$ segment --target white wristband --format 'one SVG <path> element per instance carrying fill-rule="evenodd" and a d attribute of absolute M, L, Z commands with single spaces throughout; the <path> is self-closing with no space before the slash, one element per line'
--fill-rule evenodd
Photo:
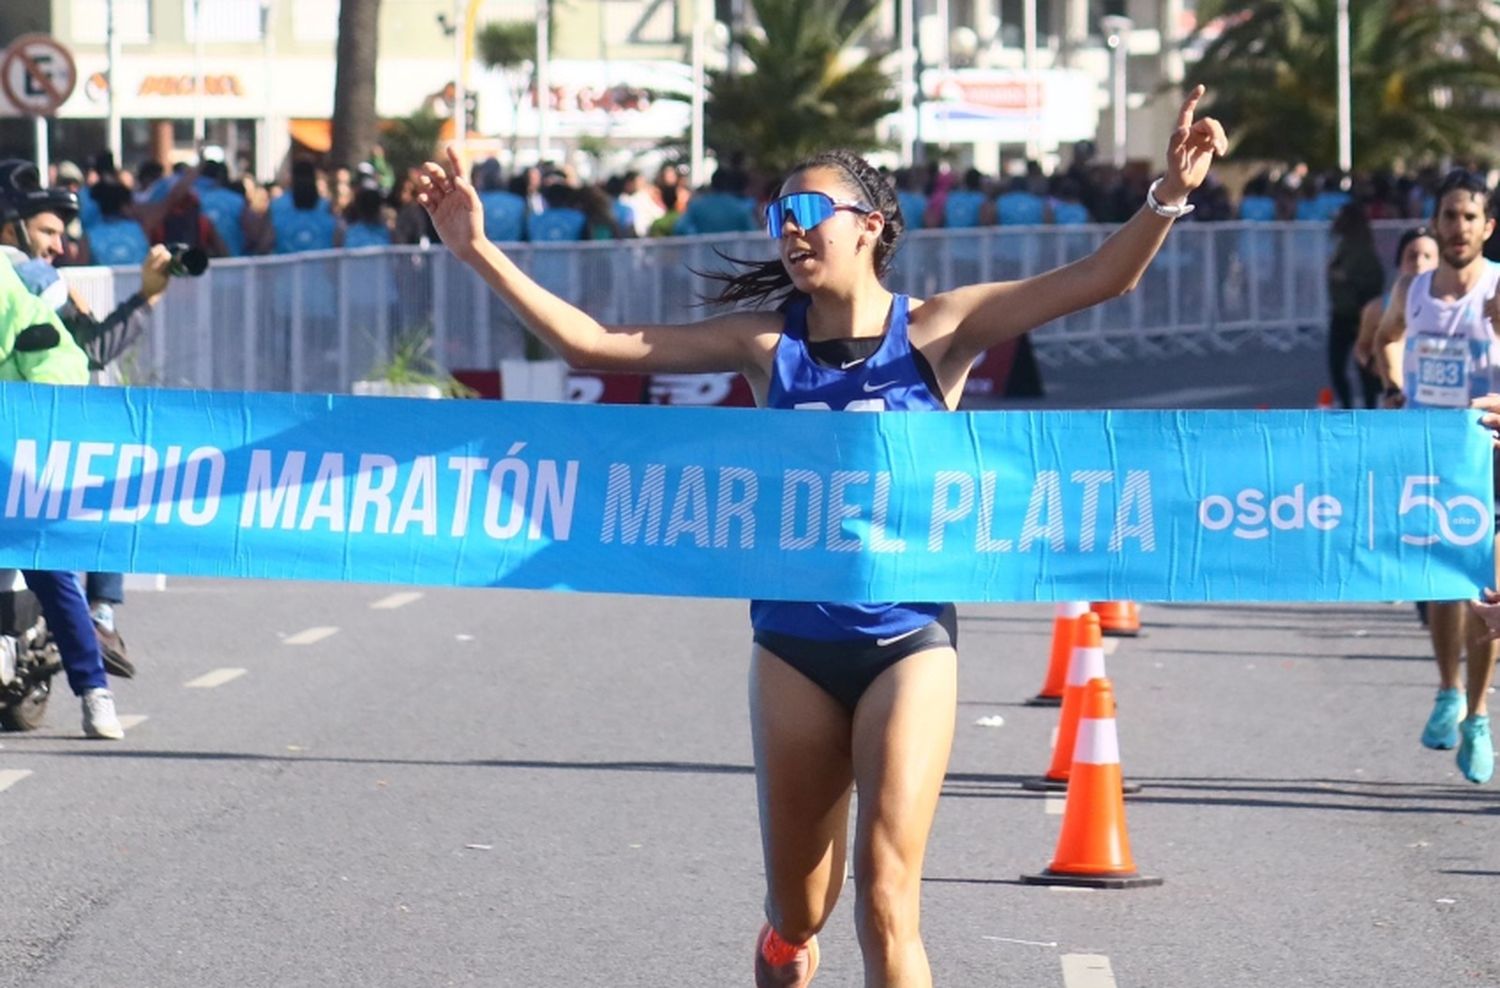
<path fill-rule="evenodd" d="M 1157 189 L 1164 181 L 1164 177 L 1158 177 L 1148 188 L 1146 198 L 1146 206 L 1156 214 L 1165 218 L 1174 219 L 1188 215 L 1196 208 L 1193 204 L 1185 202 L 1177 205 L 1167 205 L 1160 202 L 1155 195 Z"/>

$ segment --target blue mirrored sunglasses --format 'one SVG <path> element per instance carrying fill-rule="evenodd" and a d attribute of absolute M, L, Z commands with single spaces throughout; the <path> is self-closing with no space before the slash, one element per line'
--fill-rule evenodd
<path fill-rule="evenodd" d="M 831 217 L 840 209 L 847 209 L 863 214 L 874 212 L 871 208 L 859 202 L 836 200 L 823 192 L 802 192 L 786 195 L 768 204 L 766 212 L 767 232 L 774 239 L 780 239 L 786 221 L 789 217 L 801 231 L 808 231 Z"/>

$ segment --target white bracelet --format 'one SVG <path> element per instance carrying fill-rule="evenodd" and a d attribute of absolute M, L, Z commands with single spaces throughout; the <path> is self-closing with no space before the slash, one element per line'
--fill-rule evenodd
<path fill-rule="evenodd" d="M 1165 180 L 1164 176 L 1156 179 L 1148 188 L 1146 198 L 1146 206 L 1156 214 L 1165 218 L 1174 219 L 1185 216 L 1194 211 L 1195 205 L 1186 202 L 1176 205 L 1167 205 L 1160 202 L 1155 195 L 1157 189 Z"/>

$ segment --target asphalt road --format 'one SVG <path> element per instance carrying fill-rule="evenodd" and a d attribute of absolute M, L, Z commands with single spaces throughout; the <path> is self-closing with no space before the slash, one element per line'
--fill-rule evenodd
<path fill-rule="evenodd" d="M 31 988 L 236 985 L 746 985 L 762 890 L 745 704 L 746 620 L 742 602 L 335 585 L 171 580 L 164 593 L 136 593 L 121 616 L 142 675 L 117 687 L 121 713 L 144 717 L 120 744 L 79 740 L 75 703 L 57 696 L 44 731 L 0 737 L 0 882 L 0 984 Z M 1040 685 L 1051 628 L 1046 606 L 962 607 L 960 730 L 927 861 L 923 922 L 938 984 L 1039 986 L 1500 985 L 1494 930 L 1500 899 L 1500 789 L 1463 783 L 1448 755 L 1423 750 L 1416 741 L 1435 684 L 1424 636 L 1407 606 L 1146 607 L 1146 633 L 1110 655 L 1126 774 L 1146 788 L 1127 802 L 1130 841 L 1140 870 L 1166 879 L 1159 889 L 1066 893 L 1017 882 L 1050 862 L 1061 818 L 1018 782 L 1045 770 L 1055 712 L 1020 705 Z M 848 892 L 825 934 L 821 987 L 862 983 Z"/>

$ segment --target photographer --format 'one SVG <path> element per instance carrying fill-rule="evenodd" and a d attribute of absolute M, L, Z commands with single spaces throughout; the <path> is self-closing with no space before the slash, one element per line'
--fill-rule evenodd
<path fill-rule="evenodd" d="M 75 573 L 62 571 L 22 570 L 27 585 L 40 603 L 49 630 L 56 641 L 70 688 L 82 701 L 82 730 L 87 737 L 117 740 L 125 736 L 116 711 L 98 636 L 90 631 L 91 617 Z M 32 296 L 9 265 L 0 263 L 0 381 L 28 381 L 41 384 L 71 385 L 89 383 L 88 359 L 66 332 L 48 304 Z"/>
<path fill-rule="evenodd" d="M 26 287 L 49 304 L 77 344 L 87 354 L 89 370 L 101 371 L 128 349 L 144 331 L 147 313 L 166 289 L 172 273 L 201 273 L 208 261 L 201 250 L 173 249 L 159 244 L 150 248 L 141 267 L 141 288 L 102 319 L 95 318 L 84 299 L 69 288 L 53 265 L 62 255 L 64 229 L 78 213 L 78 197 L 66 188 L 42 188 L 36 168 L 24 160 L 0 161 L 0 252 L 5 254 Z M 119 574 L 89 573 L 86 582 L 87 603 L 108 669 L 124 679 L 135 675 L 124 642 L 115 626 L 114 607 L 123 603 L 123 577 Z"/>

